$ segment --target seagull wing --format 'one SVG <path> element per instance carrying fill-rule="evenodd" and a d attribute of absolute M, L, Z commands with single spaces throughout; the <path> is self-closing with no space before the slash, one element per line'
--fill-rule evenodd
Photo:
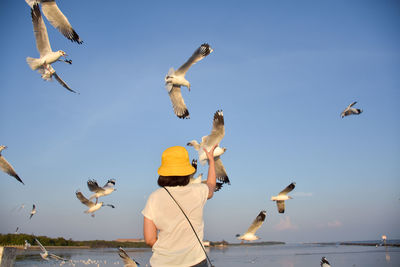
<path fill-rule="evenodd" d="M 115 184 L 116 180 L 114 179 L 109 179 L 106 184 L 105 184 L 103 188 L 106 187 L 111 187 L 115 186 Z"/>
<path fill-rule="evenodd" d="M 261 211 L 254 221 L 253 222 L 246 232 L 246 233 L 250 233 L 255 234 L 256 232 L 261 226 L 265 220 L 266 216 L 266 211 Z"/>
<path fill-rule="evenodd" d="M 182 75 L 184 76 L 190 67 L 194 64 L 202 59 L 208 55 L 213 51 L 209 45 L 210 44 L 205 43 L 201 45 L 193 54 L 175 73 L 177 75 Z"/>
<path fill-rule="evenodd" d="M 138 267 L 136 266 L 140 263 L 138 263 L 130 258 L 128 254 L 127 254 L 125 250 L 120 247 L 119 250 L 119 256 L 123 259 L 124 265 L 124 267 Z"/>
<path fill-rule="evenodd" d="M 40 243 L 38 239 L 35 238 L 35 240 L 40 248 L 44 253 L 47 253 L 47 251 L 44 246 Z"/>
<path fill-rule="evenodd" d="M 354 102 L 350 104 L 347 108 L 351 108 L 353 106 L 358 102 L 356 101 L 354 101 Z"/>
<path fill-rule="evenodd" d="M 67 259 L 61 257 L 51 253 L 50 252 L 49 256 L 54 259 L 63 261 L 67 261 Z"/>
<path fill-rule="evenodd" d="M 35 37 L 36 41 L 36 45 L 41 57 L 51 52 L 52 52 L 48 36 L 47 29 L 40 12 L 39 6 L 36 2 L 31 10 L 31 14 L 34 32 Z"/>
<path fill-rule="evenodd" d="M 295 188 L 295 184 L 294 182 L 292 183 L 285 188 L 285 189 L 281 191 L 278 195 L 286 195 L 290 192 Z"/>
<path fill-rule="evenodd" d="M 87 183 L 89 190 L 96 193 L 106 191 L 103 188 L 99 187 L 99 186 L 96 180 L 88 180 Z"/>
<path fill-rule="evenodd" d="M 223 164 L 222 161 L 219 156 L 217 158 L 216 156 L 214 160 L 215 162 L 215 170 L 216 178 L 220 181 L 224 183 L 226 183 L 230 184 L 230 182 L 227 174 Z"/>
<path fill-rule="evenodd" d="M 23 184 L 24 184 L 23 182 L 17 174 L 10 163 L 1 155 L 0 156 L 0 166 L 1 170 L 13 177 Z"/>
<path fill-rule="evenodd" d="M 174 85 L 169 93 L 169 94 L 175 114 L 180 118 L 189 118 L 189 113 L 187 108 L 184 102 L 184 100 L 181 93 L 181 87 L 178 85 Z"/>
<path fill-rule="evenodd" d="M 76 194 L 77 198 L 81 201 L 81 203 L 89 207 L 93 207 L 95 204 L 87 199 L 81 192 L 77 191 Z"/>
<path fill-rule="evenodd" d="M 60 78 L 56 72 L 54 72 L 53 75 L 58 82 L 65 88 L 70 91 L 74 93 L 75 93 L 77 92 L 73 90 L 64 82 L 66 81 L 64 81 Z"/>
<path fill-rule="evenodd" d="M 46 17 L 54 27 L 58 29 L 64 36 L 70 40 L 79 44 L 83 43 L 79 36 L 72 27 L 68 20 L 65 16 L 60 10 L 54 0 L 45 0 L 47 1 L 42 1 L 42 8 L 43 12 Z"/>
<path fill-rule="evenodd" d="M 212 148 L 215 144 L 219 144 L 223 138 L 225 134 L 224 119 L 223 113 L 222 110 L 219 110 L 215 112 L 213 120 L 213 124 L 212 129 L 210 135 L 203 137 L 203 138 L 202 142 L 204 147 L 208 150 Z"/>
<path fill-rule="evenodd" d="M 283 200 L 279 200 L 277 201 L 276 201 L 279 214 L 280 213 L 284 213 L 285 209 L 285 201 Z"/>
<path fill-rule="evenodd" d="M 214 192 L 216 192 L 220 190 L 223 186 L 223 183 L 217 182 L 216 181 L 216 186 Z"/>

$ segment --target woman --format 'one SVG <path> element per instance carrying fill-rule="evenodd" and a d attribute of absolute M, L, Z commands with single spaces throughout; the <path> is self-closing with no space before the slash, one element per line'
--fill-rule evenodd
<path fill-rule="evenodd" d="M 144 216 L 144 237 L 146 244 L 152 247 L 153 253 L 150 261 L 151 267 L 188 267 L 193 266 L 200 267 L 207 266 L 206 256 L 189 223 L 176 203 L 164 188 L 159 188 L 150 195 L 145 207 L 142 212 Z M 216 145 L 209 151 L 205 150 L 209 163 L 207 183 L 193 184 L 189 184 L 190 178 L 194 173 L 195 169 L 190 163 L 188 152 L 184 147 L 179 146 L 175 146 L 167 149 L 163 152 L 161 160 L 161 165 L 158 170 L 158 185 L 167 189 L 179 204 L 191 222 L 200 240 L 203 240 L 203 231 L 204 227 L 203 216 L 203 210 L 206 200 L 212 197 L 215 189 L 216 179 L 213 153 Z"/>

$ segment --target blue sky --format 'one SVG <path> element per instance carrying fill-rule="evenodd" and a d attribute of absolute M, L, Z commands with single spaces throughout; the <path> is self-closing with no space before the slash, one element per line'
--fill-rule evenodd
<path fill-rule="evenodd" d="M 60 62 L 53 64 L 58 74 L 80 95 L 69 93 L 56 82 L 46 82 L 25 63 L 26 56 L 38 57 L 33 33 L 29 7 L 22 0 L 0 2 L 0 25 L 3 36 L 0 52 L 2 62 L 0 100 L 0 116 L 1 120 L 0 143 L 9 146 L 2 154 L 12 164 L 26 185 L 22 185 L 4 173 L 0 173 L 0 233 L 12 233 L 18 225 L 21 232 L 78 239 L 116 239 L 142 236 L 142 210 L 149 194 L 156 189 L 157 170 L 163 149 L 173 145 L 183 145 L 210 132 L 213 113 L 220 108 L 224 111 L 226 134 L 220 145 L 228 148 L 222 159 L 232 182 L 207 203 L 205 210 L 205 239 L 235 241 L 234 235 L 245 231 L 261 210 L 267 210 L 267 220 L 257 233 L 264 240 L 279 240 L 289 242 L 357 240 L 378 239 L 384 233 L 390 238 L 400 238 L 400 138 L 399 100 L 400 70 L 400 4 L 396 1 L 224 1 L 168 1 L 119 1 L 117 5 L 109 2 L 71 1 L 57 1 L 60 7 L 84 42 L 78 45 L 67 40 L 45 20 L 52 49 L 65 50 L 73 62 L 72 66 Z M 212 54 L 189 70 L 186 77 L 192 83 L 191 91 L 181 90 L 192 117 L 188 120 L 180 120 L 174 115 L 164 84 L 164 77 L 170 67 L 178 68 L 205 41 L 215 49 Z M 103 200 L 114 204 L 116 209 L 102 208 L 93 219 L 83 212 L 86 208 L 74 197 L 77 189 L 88 195 L 86 182 L 90 177 L 103 184 L 110 178 L 115 178 L 117 191 Z M 296 182 L 293 198 L 286 203 L 286 214 L 279 214 L 270 197 L 277 194 L 292 181 Z M 358 101 L 357 107 L 365 110 L 361 115 L 340 119 L 340 112 L 353 101 Z M 37 206 L 38 213 L 29 222 L 27 213 L 34 202 Z M 20 212 L 12 210 L 23 203 L 29 207 Z M 196 152 L 188 148 L 191 157 L 196 157 Z M 206 174 L 206 167 L 198 170 Z"/>

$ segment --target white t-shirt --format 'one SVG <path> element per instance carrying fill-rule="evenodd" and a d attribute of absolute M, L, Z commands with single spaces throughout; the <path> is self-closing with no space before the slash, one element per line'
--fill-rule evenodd
<path fill-rule="evenodd" d="M 193 231 L 184 215 L 172 198 L 163 188 L 159 188 L 150 195 L 145 207 L 141 212 L 145 217 L 153 221 L 159 231 L 157 242 L 152 246 L 153 254 L 150 261 L 151 267 L 186 267 L 194 265 L 205 259 L 205 254 Z M 166 187 L 184 211 L 190 220 L 201 242 L 204 234 L 203 209 L 207 199 L 209 190 L 207 184 L 189 184 L 185 186 Z"/>

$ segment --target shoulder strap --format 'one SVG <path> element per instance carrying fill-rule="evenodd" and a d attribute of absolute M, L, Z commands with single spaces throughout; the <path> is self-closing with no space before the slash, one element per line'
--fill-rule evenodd
<path fill-rule="evenodd" d="M 192 224 L 187 216 L 179 204 L 166 187 L 163 187 L 171 197 L 177 205 L 182 212 L 185 217 L 189 223 L 196 237 L 204 252 L 209 263 L 211 267 L 215 267 L 212 264 L 210 259 L 209 258 L 207 253 L 206 252 L 202 242 L 200 240 Z"/>

